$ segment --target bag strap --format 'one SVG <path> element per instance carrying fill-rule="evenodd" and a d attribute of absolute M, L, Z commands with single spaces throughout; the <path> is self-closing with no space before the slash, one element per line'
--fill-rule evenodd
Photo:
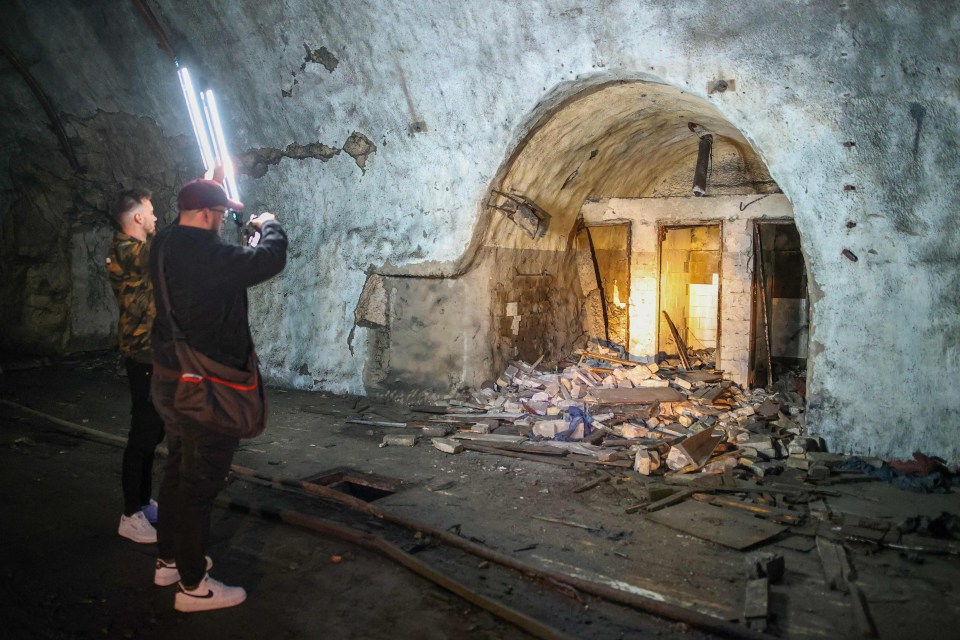
<path fill-rule="evenodd" d="M 158 282 L 166 312 L 167 317 L 171 327 L 172 336 L 175 341 L 180 340 L 185 343 L 187 342 L 185 333 L 176 320 L 174 315 L 166 281 L 167 278 L 164 266 L 164 259 L 166 251 L 166 246 L 170 239 L 169 234 L 164 240 L 163 244 L 159 253 L 158 266 Z"/>
<path fill-rule="evenodd" d="M 166 252 L 166 246 L 170 239 L 170 234 L 165 239 L 160 249 L 158 261 L 158 282 L 162 297 L 166 310 L 166 314 L 171 327 L 172 337 L 174 341 L 180 341 L 189 346 L 186 335 L 178 323 L 174 315 L 167 285 L 167 279 L 164 264 L 164 259 Z M 253 346 L 253 339 L 248 323 L 247 328 L 248 341 L 251 346 L 251 354 L 256 357 L 255 349 Z M 244 308 L 248 306 L 246 295 L 244 291 Z M 250 356 L 248 355 L 248 363 Z"/>

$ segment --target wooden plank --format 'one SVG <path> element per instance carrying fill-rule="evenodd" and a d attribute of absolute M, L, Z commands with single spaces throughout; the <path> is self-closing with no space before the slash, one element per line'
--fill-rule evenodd
<path fill-rule="evenodd" d="M 637 387 L 633 388 L 593 388 L 589 390 L 588 397 L 604 404 L 651 404 L 657 402 L 682 402 L 686 400 L 685 396 L 678 391 L 670 387 Z"/>
<path fill-rule="evenodd" d="M 573 490 L 573 493 L 581 493 L 589 490 L 601 484 L 610 480 L 610 476 L 602 476 L 591 481 Z"/>
<path fill-rule="evenodd" d="M 518 419 L 530 415 L 523 413 L 465 413 L 463 414 L 447 414 L 442 418 L 433 418 L 429 421 L 436 421 L 449 422 L 453 421 L 462 422 L 475 422 L 489 419 L 510 420 Z"/>
<path fill-rule="evenodd" d="M 852 582 L 847 584 L 850 592 L 855 621 L 862 637 L 867 638 L 879 638 L 878 633 L 874 621 L 870 612 L 866 598 L 859 586 Z"/>
<path fill-rule="evenodd" d="M 640 506 L 643 510 L 649 513 L 671 506 L 686 499 L 697 491 L 693 489 L 682 489 L 652 503 Z"/>
<path fill-rule="evenodd" d="M 680 336 L 676 327 L 669 315 L 665 310 L 661 311 L 666 320 L 677 347 L 678 355 L 685 369 L 690 369 L 690 364 L 686 344 Z"/>
<path fill-rule="evenodd" d="M 392 428 L 407 427 L 407 423 L 403 422 L 396 422 L 378 421 L 359 419 L 351 419 L 344 422 L 348 423 L 368 426 L 387 427 Z"/>
<path fill-rule="evenodd" d="M 485 434 L 470 432 L 460 432 L 450 436 L 451 438 L 459 440 L 468 440 L 477 441 L 483 444 L 518 444 L 527 440 L 527 436 L 516 435 L 494 434 Z"/>
<path fill-rule="evenodd" d="M 852 569 L 843 546 L 826 538 L 818 536 L 816 542 L 824 572 L 825 582 L 829 589 L 845 593 L 849 591 L 848 581 L 852 579 Z"/>
<path fill-rule="evenodd" d="M 706 494 L 698 493 L 691 496 L 694 500 L 718 506 L 735 508 L 753 514 L 762 516 L 772 521 L 793 525 L 798 524 L 802 521 L 802 514 L 790 512 L 783 509 L 772 507 L 767 507 L 751 502 L 743 502 L 729 499 L 717 496 L 711 496 Z"/>
<path fill-rule="evenodd" d="M 581 362 L 583 358 L 590 358 L 609 362 L 626 366 L 637 366 L 643 363 L 617 358 L 583 350 L 574 351 L 575 355 L 581 356 Z"/>
<path fill-rule="evenodd" d="M 759 631 L 765 631 L 767 626 L 769 603 L 769 588 L 768 577 L 749 580 L 746 585 L 743 616 L 749 628 Z"/>
<path fill-rule="evenodd" d="M 567 461 L 566 457 L 560 457 L 546 456 L 497 448 L 493 446 L 486 446 L 465 442 L 463 448 L 470 451 L 519 459 L 540 462 L 568 467 L 572 467 L 574 463 Z"/>
<path fill-rule="evenodd" d="M 805 553 L 811 551 L 816 545 L 815 539 L 802 535 L 794 535 L 781 540 L 777 541 L 776 545 L 782 547 Z"/>
<path fill-rule="evenodd" d="M 707 462 L 719 443 L 724 439 L 724 434 L 715 435 L 715 428 L 709 427 L 700 432 L 688 437 L 676 445 L 693 463 L 696 469 L 701 467 Z"/>
<path fill-rule="evenodd" d="M 786 530 L 786 526 L 778 525 L 731 510 L 690 501 L 647 515 L 648 519 L 682 532 L 732 548 L 742 550 L 763 542 Z"/>
<path fill-rule="evenodd" d="M 677 374 L 678 377 L 681 377 L 691 382 L 695 382 L 714 383 L 722 381 L 722 371 L 708 370 L 689 370 Z"/>

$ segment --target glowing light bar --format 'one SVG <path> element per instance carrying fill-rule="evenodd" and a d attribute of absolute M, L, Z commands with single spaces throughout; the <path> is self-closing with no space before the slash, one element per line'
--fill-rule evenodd
<path fill-rule="evenodd" d="M 208 171 L 215 167 L 215 159 L 201 109 L 187 67 L 178 67 L 178 74 L 197 142 L 199 146 L 204 167 Z"/>
<path fill-rule="evenodd" d="M 215 158 L 218 165 L 222 165 L 224 170 L 224 188 L 229 198 L 240 201 L 239 193 L 236 183 L 233 163 L 227 147 L 215 98 L 212 89 L 201 93 L 208 129 L 212 135 Z"/>

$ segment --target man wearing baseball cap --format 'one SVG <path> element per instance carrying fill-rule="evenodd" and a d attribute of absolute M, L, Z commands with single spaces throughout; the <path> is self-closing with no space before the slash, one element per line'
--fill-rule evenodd
<path fill-rule="evenodd" d="M 213 561 L 205 556 L 213 500 L 223 487 L 239 440 L 208 428 L 178 413 L 172 404 L 180 368 L 174 348 L 168 309 L 160 293 L 160 277 L 165 280 L 173 313 L 190 346 L 216 361 L 244 370 L 253 347 L 248 321 L 247 288 L 265 281 L 281 272 L 286 262 L 287 236 L 273 214 L 268 212 L 252 217 L 250 222 L 262 235 L 255 249 L 224 243 L 218 235 L 228 210 L 242 211 L 243 203 L 229 199 L 222 186 L 214 180 L 197 179 L 186 184 L 178 194 L 179 218 L 156 236 L 150 256 L 150 270 L 157 310 L 152 332 L 154 355 L 153 398 L 158 411 L 165 421 L 169 452 L 159 496 L 158 549 L 154 581 L 159 587 L 179 583 L 174 607 L 181 612 L 195 612 L 235 606 L 246 600 L 245 589 L 225 585 L 208 575 Z"/>

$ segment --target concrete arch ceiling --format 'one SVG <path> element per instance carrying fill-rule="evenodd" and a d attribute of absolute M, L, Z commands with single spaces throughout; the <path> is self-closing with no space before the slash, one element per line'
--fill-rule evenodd
<path fill-rule="evenodd" d="M 715 163 L 717 152 L 723 149 L 738 156 L 741 170 L 752 171 L 760 180 L 770 180 L 766 169 L 745 137 L 710 102 L 669 85 L 643 81 L 611 83 L 584 91 L 568 99 L 542 117 L 505 165 L 494 189 L 524 195 L 551 215 L 547 235 L 536 242 L 523 233 L 507 217 L 494 213 L 485 244 L 513 248 L 557 249 L 563 247 L 585 200 L 612 197 L 649 197 L 666 178 L 682 173 L 683 192 L 662 195 L 689 195 L 697 155 L 698 137 L 687 125 L 695 122 L 714 135 Z"/>

